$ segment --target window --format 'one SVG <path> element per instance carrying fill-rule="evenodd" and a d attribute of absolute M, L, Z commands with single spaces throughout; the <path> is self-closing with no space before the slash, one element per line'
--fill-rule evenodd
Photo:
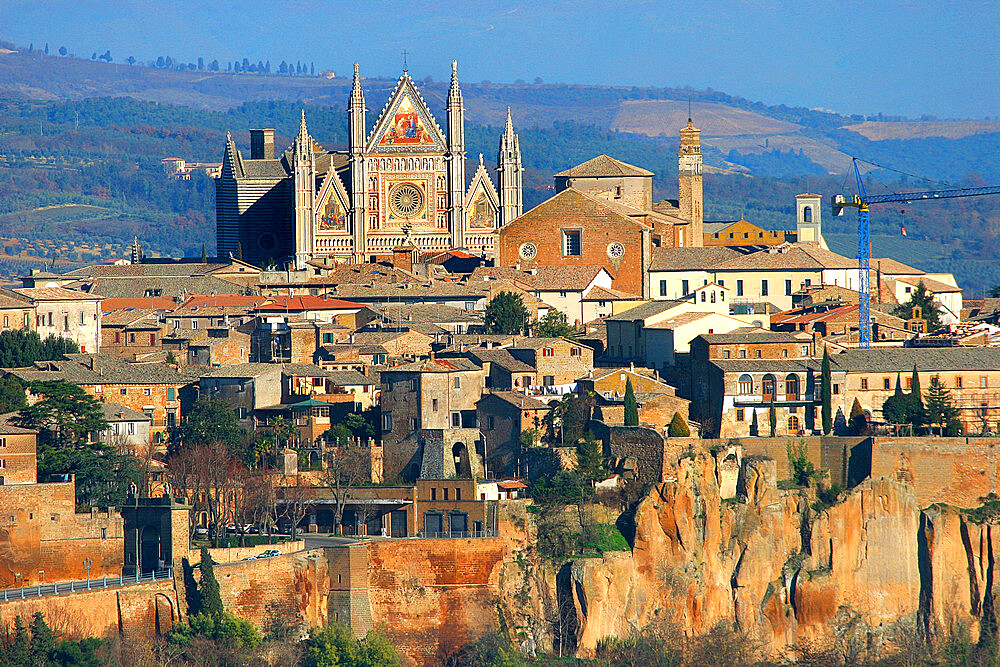
<path fill-rule="evenodd" d="M 808 223 L 812 223 L 812 209 L 809 205 L 803 208 L 803 222 Z"/>
<path fill-rule="evenodd" d="M 461 427 L 461 416 L 460 412 L 451 412 L 451 419 L 452 427 L 456 428 Z"/>
<path fill-rule="evenodd" d="M 121 341 L 121 332 L 116 331 L 114 335 L 114 342 L 116 343 L 120 343 Z"/>
<path fill-rule="evenodd" d="M 962 376 L 955 376 L 954 383 L 955 388 L 957 388 L 961 389 L 962 387 Z M 888 385 L 888 381 L 887 380 L 887 385 Z M 888 390 L 888 386 L 886 387 Z"/>
<path fill-rule="evenodd" d="M 554 380 L 554 376 L 548 375 L 543 377 L 543 382 L 544 386 L 552 386 L 555 384 Z"/>
<path fill-rule="evenodd" d="M 886 390 L 890 390 L 891 388 L 891 382 L 890 378 L 884 378 L 883 381 L 883 389 Z"/>
<path fill-rule="evenodd" d="M 742 349 L 740 350 L 739 351 L 739 358 L 746 358 L 746 350 Z"/>
<path fill-rule="evenodd" d="M 103 386 L 101 385 L 95 385 L 94 390 L 95 393 L 102 393 L 103 391 Z"/>
<path fill-rule="evenodd" d="M 564 256 L 581 256 L 581 232 L 578 230 L 563 230 L 563 252 Z"/>
<path fill-rule="evenodd" d="M 788 418 L 788 430 L 789 434 L 797 434 L 800 430 L 798 417 L 795 415 L 790 415 Z"/>
<path fill-rule="evenodd" d="M 743 288 L 743 281 L 744 280 L 740 279 L 736 281 L 737 296 L 743 296 L 744 293 Z"/>
<path fill-rule="evenodd" d="M 905 386 L 905 389 L 908 390 L 912 389 L 912 376 L 907 376 L 909 377 L 906 377 L 904 382 Z"/>
<path fill-rule="evenodd" d="M 785 289 L 785 295 L 789 297 L 792 293 L 792 281 L 787 279 L 784 281 Z"/>
<path fill-rule="evenodd" d="M 85 324 L 85 314 L 82 312 L 80 312 L 80 324 L 83 325 Z"/>
<path fill-rule="evenodd" d="M 761 358 L 762 354 L 762 352 L 760 349 L 756 349 L 755 352 L 755 357 L 757 358 Z"/>
<path fill-rule="evenodd" d="M 980 379 L 980 388 L 988 388 L 989 385 L 988 380 L 988 376 L 981 376 Z"/>
<path fill-rule="evenodd" d="M 810 286 L 811 284 L 811 279 L 807 278 L 804 281 L 804 285 L 806 286 Z"/>
<path fill-rule="evenodd" d="M 550 347 L 546 347 L 544 348 L 543 349 L 543 357 L 550 357 L 554 356 L 554 348 Z"/>
<path fill-rule="evenodd" d="M 582 352 L 581 348 L 577 347 L 573 347 L 570 351 L 570 356 L 573 357 L 580 357 Z"/>
<path fill-rule="evenodd" d="M 410 432 L 418 430 L 419 423 L 417 418 L 411 418 L 410 421 Z"/>
<path fill-rule="evenodd" d="M 788 374 L 785 379 L 785 386 L 786 400 L 793 401 L 799 400 L 800 394 L 800 380 L 798 375 L 794 374 Z"/>
<path fill-rule="evenodd" d="M 436 398 L 432 399 L 432 411 L 437 412 L 438 410 L 438 400 L 439 399 Z"/>
<path fill-rule="evenodd" d="M 460 502 L 461 498 L 461 489 L 456 487 L 455 490 L 455 500 Z"/>
<path fill-rule="evenodd" d="M 803 345 L 802 347 L 801 345 L 801 356 L 806 358 L 809 354 L 809 349 L 807 345 Z"/>
<path fill-rule="evenodd" d="M 51 327 L 53 326 L 53 314 L 54 313 L 50 312 L 47 314 L 48 318 L 48 326 Z"/>
<path fill-rule="evenodd" d="M 461 378 L 458 376 L 456 376 L 453 381 L 453 388 L 458 389 L 462 388 L 461 387 Z"/>
<path fill-rule="evenodd" d="M 781 353 L 781 357 L 783 358 L 787 358 L 788 356 L 788 352 L 787 348 L 783 348 Z"/>
<path fill-rule="evenodd" d="M 743 422 L 745 419 L 745 415 L 744 410 L 743 408 L 739 408 L 737 409 L 736 410 L 736 421 L 739 422 Z"/>
<path fill-rule="evenodd" d="M 4 328 L 9 327 L 9 316 L 5 315 L 4 316 Z"/>
<path fill-rule="evenodd" d="M 121 389 L 120 387 L 120 394 L 123 395 L 127 395 L 127 389 L 126 387 L 122 387 Z"/>
<path fill-rule="evenodd" d="M 741 395 L 748 395 L 753 393 L 753 381 L 751 376 L 747 374 L 742 374 L 738 380 L 738 393 Z"/>
<path fill-rule="evenodd" d="M 774 376 L 770 374 L 768 374 L 763 377 L 762 384 L 762 392 L 764 401 L 771 401 L 775 396 L 776 384 L 776 380 Z"/>
<path fill-rule="evenodd" d="M 333 334 L 328 332 L 326 332 L 322 334 L 322 339 L 324 344 L 328 344 L 333 343 Z"/>
<path fill-rule="evenodd" d="M 447 501 L 448 499 L 449 501 L 449 490 L 446 486 L 444 489 L 443 487 L 443 499 Z"/>
<path fill-rule="evenodd" d="M 69 318 L 68 314 L 64 314 L 64 331 L 69 331 Z"/>
<path fill-rule="evenodd" d="M 410 391 L 414 391 L 414 392 L 418 390 L 418 379 L 414 378 L 410 380 Z"/>
<path fill-rule="evenodd" d="M 431 489 L 431 500 L 436 502 L 437 498 L 437 489 L 433 487 Z"/>
<path fill-rule="evenodd" d="M 129 342 L 130 344 L 134 344 L 135 342 L 135 333 L 129 333 Z"/>
<path fill-rule="evenodd" d="M 246 419 L 248 413 L 247 408 L 243 407 L 238 407 L 236 411 L 237 417 L 240 419 Z"/>
<path fill-rule="evenodd" d="M 689 287 L 690 285 L 689 280 L 682 280 L 682 294 L 685 295 L 689 293 Z"/>
<path fill-rule="evenodd" d="M 868 390 L 868 378 L 867 378 L 862 377 L 860 381 L 861 386 L 861 390 L 865 391 Z"/>
<path fill-rule="evenodd" d="M 151 388 L 144 388 L 143 390 L 143 394 L 146 396 L 150 396 L 151 394 Z"/>
<path fill-rule="evenodd" d="M 495 427 L 495 418 L 493 415 L 489 415 L 487 419 L 487 424 L 488 430 L 493 430 Z"/>
<path fill-rule="evenodd" d="M 659 296 L 667 296 L 667 280 L 659 280 Z"/>
<path fill-rule="evenodd" d="M 834 383 L 836 384 L 833 384 L 833 391 L 832 393 L 837 396 L 840 392 L 840 388 L 839 384 Z"/>
<path fill-rule="evenodd" d="M 194 319 L 192 319 L 191 324 L 191 328 L 196 331 L 199 327 L 198 326 L 198 320 Z"/>
<path fill-rule="evenodd" d="M 721 279 L 716 281 L 719 286 L 724 287 L 725 285 L 725 281 Z"/>
<path fill-rule="evenodd" d="M 6 462 L 4 459 L 0 459 L 0 469 L 4 469 L 6 466 Z"/>
<path fill-rule="evenodd" d="M 768 279 L 767 281 L 766 279 L 761 281 L 761 293 L 760 291 L 761 296 L 768 296 L 769 292 L 768 291 Z"/>
<path fill-rule="evenodd" d="M 0 448 L 4 448 L 7 446 L 6 442 L 6 438 L 0 438 Z"/>
<path fill-rule="evenodd" d="M 723 358 L 725 359 L 729 359 L 730 357 L 730 349 L 729 351 L 728 349 L 723 351 Z"/>
<path fill-rule="evenodd" d="M 700 299 L 702 303 L 706 302 L 706 292 L 704 291 L 702 291 L 700 295 Z"/>
<path fill-rule="evenodd" d="M 716 292 L 713 290 L 710 294 L 710 302 L 712 303 L 716 303 Z"/>
<path fill-rule="evenodd" d="M 392 412 L 384 412 L 382 415 L 382 432 L 391 432 L 393 429 Z"/>

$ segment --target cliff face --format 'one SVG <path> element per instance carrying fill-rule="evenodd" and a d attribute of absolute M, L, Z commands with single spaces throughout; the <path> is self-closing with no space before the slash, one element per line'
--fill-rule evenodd
<path fill-rule="evenodd" d="M 773 460 L 744 460 L 740 473 L 737 499 L 721 501 L 715 460 L 707 455 L 679 461 L 676 479 L 656 486 L 637 508 L 634 551 L 572 562 L 568 592 L 572 597 L 577 654 L 590 657 L 600 639 L 653 627 L 670 626 L 690 635 L 704 634 L 720 623 L 733 624 L 771 655 L 791 657 L 799 648 L 836 647 L 847 657 L 888 650 L 905 632 L 945 633 L 962 623 L 976 639 L 982 620 L 992 621 L 996 526 L 972 523 L 967 516 L 952 508 L 935 506 L 920 511 L 909 485 L 883 478 L 865 481 L 823 512 L 814 512 L 809 494 L 777 490 Z"/>

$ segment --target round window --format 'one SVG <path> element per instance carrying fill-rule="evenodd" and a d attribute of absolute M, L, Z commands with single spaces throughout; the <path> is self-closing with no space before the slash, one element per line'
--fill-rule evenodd
<path fill-rule="evenodd" d="M 610 258 L 615 259 L 619 259 L 624 256 L 625 252 L 625 247 L 621 242 L 615 242 L 608 245 L 607 249 L 607 253 Z"/>
<path fill-rule="evenodd" d="M 402 183 L 394 187 L 389 194 L 389 205 L 392 212 L 396 217 L 409 219 L 418 216 L 422 210 L 424 205 L 422 192 L 417 186 L 411 183 Z"/>
<path fill-rule="evenodd" d="M 267 232 L 260 235 L 258 239 L 258 243 L 261 249 L 266 250 L 273 250 L 277 245 L 277 240 L 274 234 Z"/>
<path fill-rule="evenodd" d="M 528 260 L 533 258 L 537 255 L 537 250 L 536 246 L 532 243 L 523 243 L 519 249 L 519 256 L 523 259 Z"/>

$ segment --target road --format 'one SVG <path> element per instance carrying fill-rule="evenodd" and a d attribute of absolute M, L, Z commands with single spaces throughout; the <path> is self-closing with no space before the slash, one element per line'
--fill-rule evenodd
<path fill-rule="evenodd" d="M 305 549 L 317 548 L 335 546 L 340 546 L 353 543 L 357 541 L 355 538 L 335 536 L 327 534 L 306 534 L 302 536 L 305 545 Z"/>

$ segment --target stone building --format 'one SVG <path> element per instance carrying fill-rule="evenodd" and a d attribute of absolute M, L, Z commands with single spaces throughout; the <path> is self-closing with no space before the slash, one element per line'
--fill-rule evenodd
<path fill-rule="evenodd" d="M 543 401 L 518 392 L 496 390 L 485 393 L 477 404 L 477 418 L 484 438 L 487 470 L 491 474 L 497 476 L 517 475 L 521 473 L 519 462 L 522 445 L 522 433 L 535 431 L 539 434 L 544 431 L 544 418 L 552 408 Z"/>
<path fill-rule="evenodd" d="M 457 76 L 457 64 L 453 62 L 450 87 L 446 103 L 446 132 L 437 123 L 406 70 L 370 131 L 366 121 L 366 101 L 357 64 L 348 106 L 349 142 L 348 150 L 325 150 L 309 134 L 304 113 L 292 147 L 276 155 L 273 129 L 252 129 L 250 157 L 242 155 L 231 136 L 227 138 L 217 190 L 217 230 L 219 255 L 240 256 L 260 266 L 292 260 L 300 270 L 312 259 L 327 257 L 357 262 L 392 253 L 395 247 L 412 244 L 425 253 L 463 247 L 476 254 L 493 255 L 496 228 L 521 214 L 521 153 L 509 111 L 498 152 L 498 184 L 494 184 L 481 158 L 470 180 L 466 176 L 465 107 Z"/>
<path fill-rule="evenodd" d="M 466 478 L 482 474 L 482 439 L 478 429 L 477 405 L 485 386 L 485 370 L 467 359 L 431 359 L 386 369 L 381 374 L 380 409 L 385 478 L 389 480 L 455 476 Z"/>
<path fill-rule="evenodd" d="M 34 322 L 34 307 L 30 299 L 12 290 L 0 288 L 0 326 L 0 330 L 16 329 L 21 330 L 30 330 Z"/>
<path fill-rule="evenodd" d="M 37 482 L 36 469 L 37 460 L 36 447 L 36 431 L 19 427 L 8 423 L 7 419 L 12 415 L 5 415 L 0 418 L 0 486 L 15 484 L 33 484 Z"/>
<path fill-rule="evenodd" d="M 202 375 L 198 381 L 199 398 L 224 401 L 232 408 L 238 421 L 246 428 L 254 425 L 255 411 L 281 403 L 282 395 L 282 366 L 277 364 L 257 363 L 245 363 L 219 368 L 213 368 Z"/>
<path fill-rule="evenodd" d="M 30 300 L 34 308 L 35 324 L 34 328 L 42 339 L 52 336 L 69 338 L 79 345 L 81 352 L 97 353 L 100 349 L 102 312 L 100 303 L 105 297 L 94 294 L 58 287 L 36 287 L 34 288 L 16 288 L 14 291 Z"/>
<path fill-rule="evenodd" d="M 516 219 L 503 225 L 498 232 L 497 265 L 530 268 L 546 266 L 603 266 L 613 277 L 613 289 L 630 294 L 647 296 L 646 277 L 654 247 L 701 247 L 703 222 L 702 165 L 699 132 L 690 122 L 682 131 L 679 157 L 679 200 L 675 203 L 666 200 L 653 204 L 652 172 L 605 155 L 601 155 L 555 175 L 557 194 Z"/>

